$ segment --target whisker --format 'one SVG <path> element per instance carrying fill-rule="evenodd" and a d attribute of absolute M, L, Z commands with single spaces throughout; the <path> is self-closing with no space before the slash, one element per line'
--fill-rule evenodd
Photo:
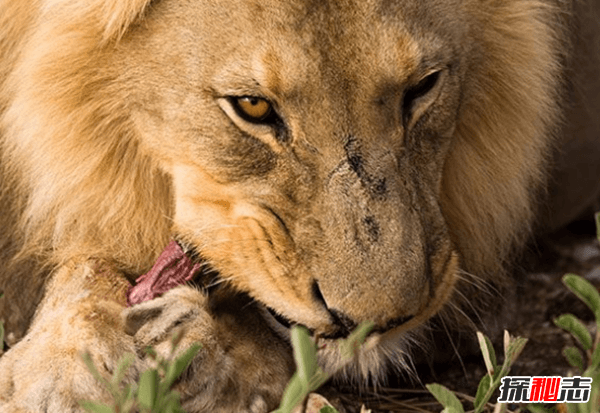
<path fill-rule="evenodd" d="M 499 295 L 499 292 L 495 286 L 492 283 L 464 270 L 460 269 L 456 275 L 458 279 L 474 287 L 479 291 L 491 296 Z"/>
<path fill-rule="evenodd" d="M 462 291 L 456 289 L 455 293 L 459 296 L 461 300 L 461 304 L 466 305 L 473 314 L 482 325 L 484 324 L 479 311 L 477 307 L 466 297 Z M 448 304 L 448 308 L 452 311 L 461 316 L 473 326 L 471 327 L 477 328 L 476 323 L 472 321 L 470 316 L 461 308 L 461 306 L 454 302 L 450 301 Z"/>
<path fill-rule="evenodd" d="M 228 276 L 230 277 L 219 277 L 214 281 L 208 285 L 207 284 L 207 288 L 210 288 L 215 287 L 222 284 L 232 281 L 238 277 L 232 276 Z"/>
<path fill-rule="evenodd" d="M 461 355 L 455 343 L 448 327 L 444 319 L 440 317 L 440 321 L 446 334 L 454 352 L 454 353 L 457 357 L 464 375 L 467 376 L 466 366 L 465 365 Z"/>

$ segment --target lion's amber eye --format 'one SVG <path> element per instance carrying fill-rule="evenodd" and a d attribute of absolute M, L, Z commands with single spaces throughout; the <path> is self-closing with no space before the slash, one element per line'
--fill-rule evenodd
<path fill-rule="evenodd" d="M 243 97 L 232 98 L 234 108 L 238 115 L 249 122 L 260 123 L 265 122 L 271 113 L 272 111 L 272 104 L 265 99 L 257 97 L 250 97 L 247 96 Z"/>

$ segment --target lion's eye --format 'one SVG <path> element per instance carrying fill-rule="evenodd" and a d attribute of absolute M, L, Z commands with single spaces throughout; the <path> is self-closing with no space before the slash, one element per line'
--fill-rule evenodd
<path fill-rule="evenodd" d="M 271 103 L 265 99 L 257 97 L 247 96 L 242 97 L 235 97 L 231 98 L 231 102 L 238 116 L 249 122 L 256 123 L 270 123 L 269 118 L 273 113 L 273 109 Z"/>
<path fill-rule="evenodd" d="M 424 78 L 418 83 L 414 86 L 408 89 L 405 93 L 404 99 L 406 103 L 408 101 L 413 101 L 419 98 L 424 96 L 433 89 L 437 82 L 439 78 L 440 72 L 436 71 L 437 72 L 432 73 Z"/>
<path fill-rule="evenodd" d="M 436 71 L 423 78 L 420 82 L 406 90 L 403 99 L 403 111 L 404 115 L 410 117 L 414 109 L 415 104 L 420 98 L 425 97 L 428 93 L 432 91 L 439 81 L 441 71 Z"/>

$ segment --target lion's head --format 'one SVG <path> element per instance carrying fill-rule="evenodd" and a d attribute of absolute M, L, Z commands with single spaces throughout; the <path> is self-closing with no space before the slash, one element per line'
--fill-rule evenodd
<path fill-rule="evenodd" d="M 395 343 L 400 335 L 438 313 L 469 272 L 489 281 L 530 223 L 534 192 L 542 180 L 544 159 L 549 145 L 547 130 L 554 117 L 555 54 L 549 9 L 539 2 L 522 0 L 340 1 L 203 1 L 181 0 L 79 1 L 47 1 L 41 16 L 32 16 L 41 26 L 18 52 L 12 76 L 4 87 L 12 98 L 2 121 L 13 164 L 19 163 L 28 192 L 27 226 L 31 243 L 44 246 L 58 261 L 85 254 L 116 259 L 131 274 L 147 268 L 173 232 L 191 246 L 219 272 L 221 281 L 252 296 L 280 319 L 303 324 L 325 339 L 343 336 L 361 321 L 372 320 L 383 342 Z"/>

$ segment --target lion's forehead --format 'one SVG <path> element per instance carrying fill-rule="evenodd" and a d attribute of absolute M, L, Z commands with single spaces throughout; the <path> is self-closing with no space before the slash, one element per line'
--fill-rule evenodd
<path fill-rule="evenodd" d="M 235 50 L 224 62 L 221 72 L 215 73 L 216 78 L 241 79 L 243 83 L 249 83 L 245 78 L 251 78 L 276 93 L 294 96 L 304 94 L 315 95 L 313 88 L 321 90 L 334 89 L 330 91 L 337 95 L 347 89 L 349 84 L 368 86 L 377 83 L 403 82 L 414 70 L 428 47 L 421 38 L 417 40 L 405 26 L 399 11 L 387 15 L 380 11 L 380 1 L 313 2 L 304 0 L 287 2 L 243 2 L 239 7 L 232 7 L 225 17 L 226 21 L 221 29 L 211 32 L 206 42 L 215 54 Z M 213 16 L 212 12 L 202 11 L 203 16 Z M 237 30 L 236 36 L 225 35 Z"/>
<path fill-rule="evenodd" d="M 455 27 L 456 13 L 451 9 L 432 6 L 442 2 L 435 0 L 425 2 L 410 0 L 400 2 L 377 0 L 315 1 L 304 0 L 278 1 L 233 1 L 226 7 L 219 1 L 213 0 L 205 3 L 168 1 L 158 3 L 147 16 L 154 22 L 148 34 L 157 40 L 151 45 L 154 49 L 162 49 L 172 62 L 184 61 L 189 70 L 207 88 L 206 82 L 225 83 L 230 90 L 219 90 L 226 93 L 253 94 L 252 85 L 258 85 L 270 91 L 275 99 L 291 97 L 304 99 L 308 96 L 318 102 L 326 102 L 337 96 L 347 102 L 351 96 L 373 98 L 391 87 L 405 85 L 410 76 L 421 77 L 440 56 L 453 54 L 452 37 L 442 29 L 447 26 Z M 357 102 L 360 107 L 365 102 Z"/>

